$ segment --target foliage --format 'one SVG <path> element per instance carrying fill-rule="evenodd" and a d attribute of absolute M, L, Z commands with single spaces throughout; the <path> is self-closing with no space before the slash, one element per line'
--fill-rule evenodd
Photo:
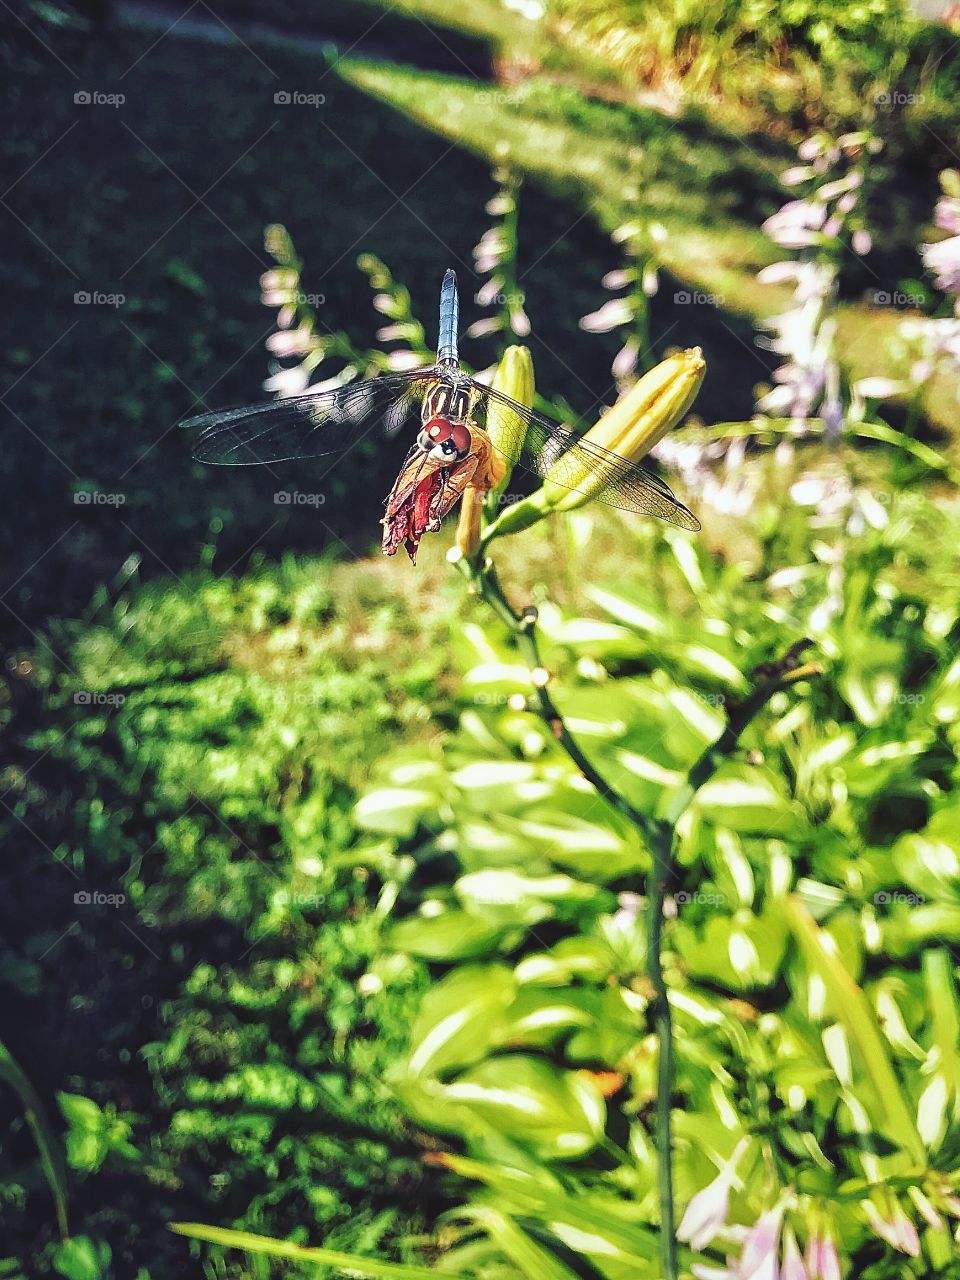
<path fill-rule="evenodd" d="M 682 103 L 707 104 L 731 117 L 773 117 L 779 126 L 791 115 L 800 128 L 829 119 L 832 126 L 856 127 L 863 121 L 864 103 L 891 116 L 892 125 L 904 127 L 897 117 L 924 116 L 929 102 L 948 112 L 957 81 L 957 67 L 949 58 L 950 34 L 918 20 L 902 0 L 794 0 L 787 4 L 741 0 L 731 3 L 694 4 L 684 0 L 654 7 L 637 0 L 547 0 L 551 26 L 561 40 L 586 49 L 616 69 L 627 84 L 675 92 Z M 929 57 L 932 45 L 943 50 L 939 63 Z"/>
<path fill-rule="evenodd" d="M 188 220 L 132 280 L 123 341 L 144 358 L 91 361 L 29 236 L 19 271 L 51 304 L 14 320 L 5 345 L 23 428 L 42 419 L 48 448 L 38 464 L 26 437 L 5 452 L 2 482 L 26 507 L 9 549 L 31 560 L 76 517 L 90 516 L 11 597 L 32 647 L 10 654 L 3 685 L 3 1039 L 2 1173 L 8 1273 L 87 1280 L 179 1273 L 183 1247 L 161 1228 L 174 1216 L 231 1223 L 188 1231 L 216 1246 L 207 1274 L 265 1276 L 263 1256 L 388 1276 L 422 1274 L 425 1264 L 484 1278 L 657 1275 L 656 1076 L 664 1044 L 643 921 L 660 923 L 647 822 L 678 823 L 663 928 L 679 1059 L 673 1097 L 678 1209 L 730 1177 L 729 1198 L 708 1232 L 680 1224 L 688 1249 L 744 1269 L 775 1220 L 774 1251 L 799 1237 L 809 1260 L 836 1246 L 857 1276 L 956 1274 L 946 1222 L 957 1209 L 958 715 L 957 514 L 943 505 L 950 465 L 928 445 L 869 422 L 830 453 L 812 431 L 782 447 L 783 421 L 686 431 L 676 461 L 710 513 L 703 542 L 574 512 L 496 548 L 506 581 L 534 581 L 540 653 L 533 664 L 506 613 L 461 612 L 434 576 L 408 590 L 367 563 L 234 566 L 256 536 L 316 542 L 317 526 L 278 519 L 274 480 L 228 480 L 212 502 L 183 503 L 182 444 L 154 430 L 179 418 L 219 355 L 228 364 L 263 325 L 250 292 L 220 296 L 220 281 L 247 279 L 214 237 Z M 517 235 L 517 170 L 531 168 L 564 184 L 575 167 L 636 260 L 627 303 L 636 338 L 669 328 L 643 274 L 720 272 L 758 314 L 748 278 L 766 251 L 747 221 L 774 209 L 776 143 L 736 142 L 703 116 L 676 122 L 539 81 L 506 95 L 406 70 L 352 66 L 347 73 L 445 117 L 477 150 L 496 149 L 502 120 L 511 166 L 477 259 L 497 283 L 498 338 L 547 312 L 536 334 L 563 352 L 577 314 L 596 303 L 597 241 L 528 184 L 538 242 Z M 305 302 L 293 240 L 273 222 L 267 300 L 290 313 L 277 332 L 310 330 L 302 364 L 272 370 L 272 390 L 337 356 L 336 379 L 420 357 L 430 345 L 417 316 L 448 250 L 421 233 L 437 209 L 429 187 L 395 223 L 361 155 L 403 191 L 411 153 L 427 168 L 446 152 L 330 76 L 328 129 L 348 141 L 341 154 L 310 121 L 243 162 L 224 196 L 246 247 L 291 204 L 297 241 L 349 257 L 359 210 L 386 220 L 361 262 L 386 322 L 376 342 L 403 344 L 380 359 L 348 265 L 332 267 L 327 301 Z M 175 216 L 156 192 L 168 161 L 199 188 L 215 155 L 178 149 L 201 114 L 225 169 L 261 126 L 258 103 L 274 81 L 251 61 L 185 44 L 149 52 L 128 124 L 149 138 L 154 158 L 101 115 L 58 165 L 24 171 L 39 147 L 36 121 L 18 120 L 2 144 L 23 177 L 11 199 L 92 286 L 114 269 L 97 252 L 100 215 L 76 195 L 94 189 L 128 210 L 116 237 L 124 263 Z M 726 729 L 783 652 L 813 636 L 827 678 L 770 702 L 736 747 Z M 45 35 L 85 75 L 120 75 L 145 48 L 127 31 L 93 50 L 69 24 Z M 459 156 L 444 171 L 444 217 L 466 244 L 480 234 L 478 166 Z M 561 752 L 539 661 L 584 758 L 644 820 L 637 825 Z M 31 39 L 4 49 L 10 94 L 27 96 L 50 78 L 49 55 Z M 169 577 L 141 585 L 133 557 L 76 622 L 39 622 L 50 610 L 67 617 L 136 542 Z M 543 352 L 550 390 L 603 385 L 610 351 L 576 366 Z M 121 550 L 115 513 L 81 509 L 72 494 L 116 486 L 132 470 Z M 212 504 L 225 574 L 203 569 L 172 581 L 204 534 Z M 684 311 L 683 339 L 741 345 L 721 321 Z M 364 493 L 377 501 L 390 461 L 374 448 L 360 459 Z M 326 517 L 339 501 L 358 528 L 355 476 L 333 483 Z M 813 6 L 800 11 L 791 53 L 820 41 Z M 721 354 L 707 403 L 715 409 L 738 380 Z M 822 60 L 839 78 L 860 35 L 853 29 Z M 401 234 L 410 292 L 380 258 Z M 270 56 L 291 81 L 314 67 L 290 51 Z M 63 329 L 65 346 L 39 371 L 31 362 Z M 317 177 L 351 199 L 314 205 Z M 242 1270 L 222 1252 L 230 1246 L 256 1255 Z M 53 210 L 78 211 L 68 239 Z M 523 266 L 548 245 L 539 277 Z"/>
<path fill-rule="evenodd" d="M 955 991 L 948 948 L 960 941 L 955 887 L 957 738 L 953 731 L 957 615 L 930 581 L 903 574 L 924 560 L 924 537 L 934 510 L 915 495 L 893 499 L 888 518 L 854 536 L 835 530 L 844 557 L 795 560 L 802 514 L 774 528 L 753 561 L 719 563 L 681 534 L 642 540 L 634 555 L 648 566 L 647 585 L 589 587 L 608 622 L 541 607 L 546 666 L 565 673 L 559 704 L 599 772 L 645 812 L 660 813 L 698 752 L 720 731 L 724 706 L 744 694 L 744 672 L 795 637 L 812 630 L 831 663 L 830 677 L 799 704 L 778 703 L 750 750 L 701 790 L 680 833 L 676 920 L 668 925 L 669 973 L 678 1024 L 678 1182 L 685 1200 L 745 1135 L 751 1139 L 733 1220 L 747 1223 L 792 1183 L 797 1224 L 829 1218 L 856 1274 L 886 1275 L 861 1205 L 885 1186 L 943 1196 L 956 1172 Z M 494 1178 L 493 1166 L 594 1196 L 614 1196 L 635 1223 L 656 1221 L 645 1118 L 653 1093 L 649 1006 L 635 894 L 649 851 L 563 759 L 548 729 L 514 706 L 531 688 L 499 626 L 467 627 L 459 645 L 468 704 L 441 755 L 405 752 L 359 809 L 364 826 L 393 838 L 419 866 L 415 895 L 401 897 L 391 945 L 452 968 L 423 1003 L 397 1084 L 418 1121 L 460 1137 Z M 600 1273 L 616 1275 L 602 1230 L 595 1248 L 581 1245 Z M 931 1263 L 944 1256 L 944 1234 L 927 1229 Z M 573 1088 L 550 1121 L 553 1092 Z M 534 1104 L 544 1109 L 533 1135 L 527 1119 Z M 539 1240 L 554 1217 L 541 1209 Z M 553 1227 L 553 1248 L 570 1241 Z M 531 1216 L 522 1197 L 511 1212 Z"/>
<path fill-rule="evenodd" d="M 422 980 L 417 965 L 406 965 L 389 1004 L 358 982 L 374 952 L 392 889 L 350 853 L 355 793 L 387 737 L 419 738 L 445 654 L 415 611 L 376 570 L 289 561 L 233 580 L 200 570 L 181 584 L 141 587 L 132 568 L 85 616 L 51 635 L 40 667 L 24 659 L 9 680 L 13 711 L 6 765 L 3 982 L 5 1034 L 30 1067 L 31 1087 L 10 1077 L 32 1116 L 56 1088 L 68 1131 L 42 1128 L 49 1178 L 62 1141 L 73 1173 L 54 1182 L 60 1203 L 70 1186 L 73 1243 L 52 1250 L 53 1213 L 32 1144 L 20 1134 L 16 1099 L 3 1098 L 6 1250 L 84 1276 L 81 1234 L 95 1257 L 109 1245 L 120 1274 L 164 1274 L 175 1244 L 161 1228 L 175 1204 L 253 1229 L 316 1231 L 364 1252 L 417 1223 L 408 1198 L 421 1177 L 409 1132 L 377 1079 L 399 1049 L 408 1014 L 400 987 L 413 996 Z"/>

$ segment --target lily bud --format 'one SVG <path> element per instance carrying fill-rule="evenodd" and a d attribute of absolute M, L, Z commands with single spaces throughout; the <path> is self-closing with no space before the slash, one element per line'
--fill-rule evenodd
<path fill-rule="evenodd" d="M 673 354 L 652 369 L 585 434 L 583 442 L 598 446 L 626 462 L 637 463 L 679 422 L 690 408 L 703 380 L 706 365 L 699 347 Z M 586 504 L 602 489 L 607 480 L 601 455 L 595 455 L 590 466 L 582 463 L 575 472 L 567 461 L 562 467 L 563 485 L 553 478 L 556 467 L 548 471 L 542 487 L 529 497 L 507 509 L 487 532 L 484 541 L 506 534 L 519 532 L 555 511 L 571 511 Z"/>
<path fill-rule="evenodd" d="M 526 346 L 512 345 L 504 351 L 491 383 L 493 389 L 507 396 L 526 408 L 532 408 L 534 400 L 534 372 L 531 354 Z M 492 444 L 500 453 L 507 440 L 515 448 L 520 443 L 517 439 L 515 415 L 492 399 L 489 403 L 487 417 L 487 433 Z M 491 492 L 494 498 L 503 492 L 509 480 L 513 465 L 508 460 L 506 471 L 502 480 Z"/>

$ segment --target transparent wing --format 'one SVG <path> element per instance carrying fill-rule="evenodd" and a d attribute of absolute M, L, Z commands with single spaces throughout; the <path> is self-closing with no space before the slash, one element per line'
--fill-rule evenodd
<path fill-rule="evenodd" d="M 511 463 L 544 478 L 549 471 L 550 479 L 577 492 L 582 488 L 584 470 L 601 479 L 599 488 L 590 487 L 591 497 L 608 505 L 628 511 L 649 514 L 686 529 L 698 530 L 701 524 L 692 513 L 675 498 L 669 487 L 652 472 L 578 436 L 569 428 L 556 424 L 489 387 L 473 383 L 479 393 L 473 412 L 478 425 L 488 429 L 493 422 L 501 450 Z"/>
<path fill-rule="evenodd" d="M 252 465 L 323 456 L 347 450 L 378 426 L 392 436 L 414 421 L 419 425 L 423 395 L 435 379 L 430 367 L 353 383 L 342 388 L 283 399 L 260 405 L 225 409 L 193 417 L 180 424 L 184 428 L 197 432 L 192 456 L 201 462 L 218 465 Z"/>

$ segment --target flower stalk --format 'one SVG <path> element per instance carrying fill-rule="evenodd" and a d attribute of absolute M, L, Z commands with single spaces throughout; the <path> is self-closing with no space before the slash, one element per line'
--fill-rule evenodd
<path fill-rule="evenodd" d="M 741 735 L 774 694 L 783 688 L 821 673 L 817 663 L 800 663 L 800 655 L 810 642 L 796 644 L 780 661 L 764 667 L 759 684 L 738 707 L 734 708 L 721 735 L 696 761 L 668 804 L 665 818 L 656 818 L 637 809 L 603 778 L 569 730 L 550 692 L 551 674 L 543 664 L 537 632 L 538 610 L 532 605 L 517 611 L 506 597 L 493 561 L 480 553 L 468 554 L 457 544 L 448 555 L 451 562 L 512 633 L 531 676 L 531 709 L 542 718 L 561 748 L 602 797 L 637 828 L 652 858 L 645 885 L 647 916 L 647 975 L 654 994 L 652 1013 L 658 1048 L 656 1117 L 661 1268 L 664 1280 L 677 1280 L 678 1270 L 673 1184 L 671 1105 L 673 1089 L 673 1030 L 669 995 L 663 970 L 662 945 L 665 897 L 678 872 L 673 851 L 677 824 L 698 791 L 737 748 Z"/>
<path fill-rule="evenodd" d="M 796 644 L 782 659 L 757 670 L 758 684 L 739 706 L 732 708 L 725 729 L 692 766 L 669 800 L 662 818 L 641 811 L 606 780 L 571 733 L 551 694 L 552 673 L 543 665 L 537 630 L 538 610 L 532 605 L 517 611 L 506 596 L 494 563 L 484 549 L 494 537 L 524 528 L 550 514 L 582 506 L 602 490 L 604 480 L 586 468 L 575 489 L 546 477 L 539 491 L 496 517 L 495 497 L 507 482 L 508 475 L 493 476 L 486 490 L 495 496 L 484 503 L 482 489 L 466 495 L 456 540 L 447 557 L 467 581 L 470 591 L 484 600 L 510 631 L 530 674 L 528 705 L 548 726 L 556 742 L 598 794 L 637 830 L 650 856 L 644 891 L 647 913 L 647 974 L 653 993 L 651 1012 L 658 1047 L 656 1117 L 661 1271 L 664 1280 L 678 1280 L 677 1237 L 674 1212 L 671 1116 L 674 1050 L 672 1016 L 662 957 L 665 900 L 678 873 L 674 852 L 677 825 L 696 794 L 726 758 L 736 752 L 742 733 L 775 693 L 786 686 L 819 673 L 819 666 L 799 660 L 809 641 Z M 627 461 L 636 463 L 683 417 L 699 389 L 706 368 L 699 347 L 672 355 L 648 372 L 583 439 Z M 522 403 L 532 404 L 534 391 L 532 363 L 526 347 L 507 350 L 496 373 L 494 385 Z M 490 435 L 495 444 L 496 423 L 492 421 Z M 484 514 L 494 517 L 484 530 Z"/>

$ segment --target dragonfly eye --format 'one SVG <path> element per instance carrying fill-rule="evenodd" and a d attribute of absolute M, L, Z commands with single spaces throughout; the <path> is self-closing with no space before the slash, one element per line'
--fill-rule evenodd
<path fill-rule="evenodd" d="M 451 424 L 447 419 L 434 418 L 427 421 L 418 437 L 418 442 L 422 450 L 439 461 L 448 462 L 461 459 L 468 454 L 471 444 L 470 431 L 463 424 Z"/>

